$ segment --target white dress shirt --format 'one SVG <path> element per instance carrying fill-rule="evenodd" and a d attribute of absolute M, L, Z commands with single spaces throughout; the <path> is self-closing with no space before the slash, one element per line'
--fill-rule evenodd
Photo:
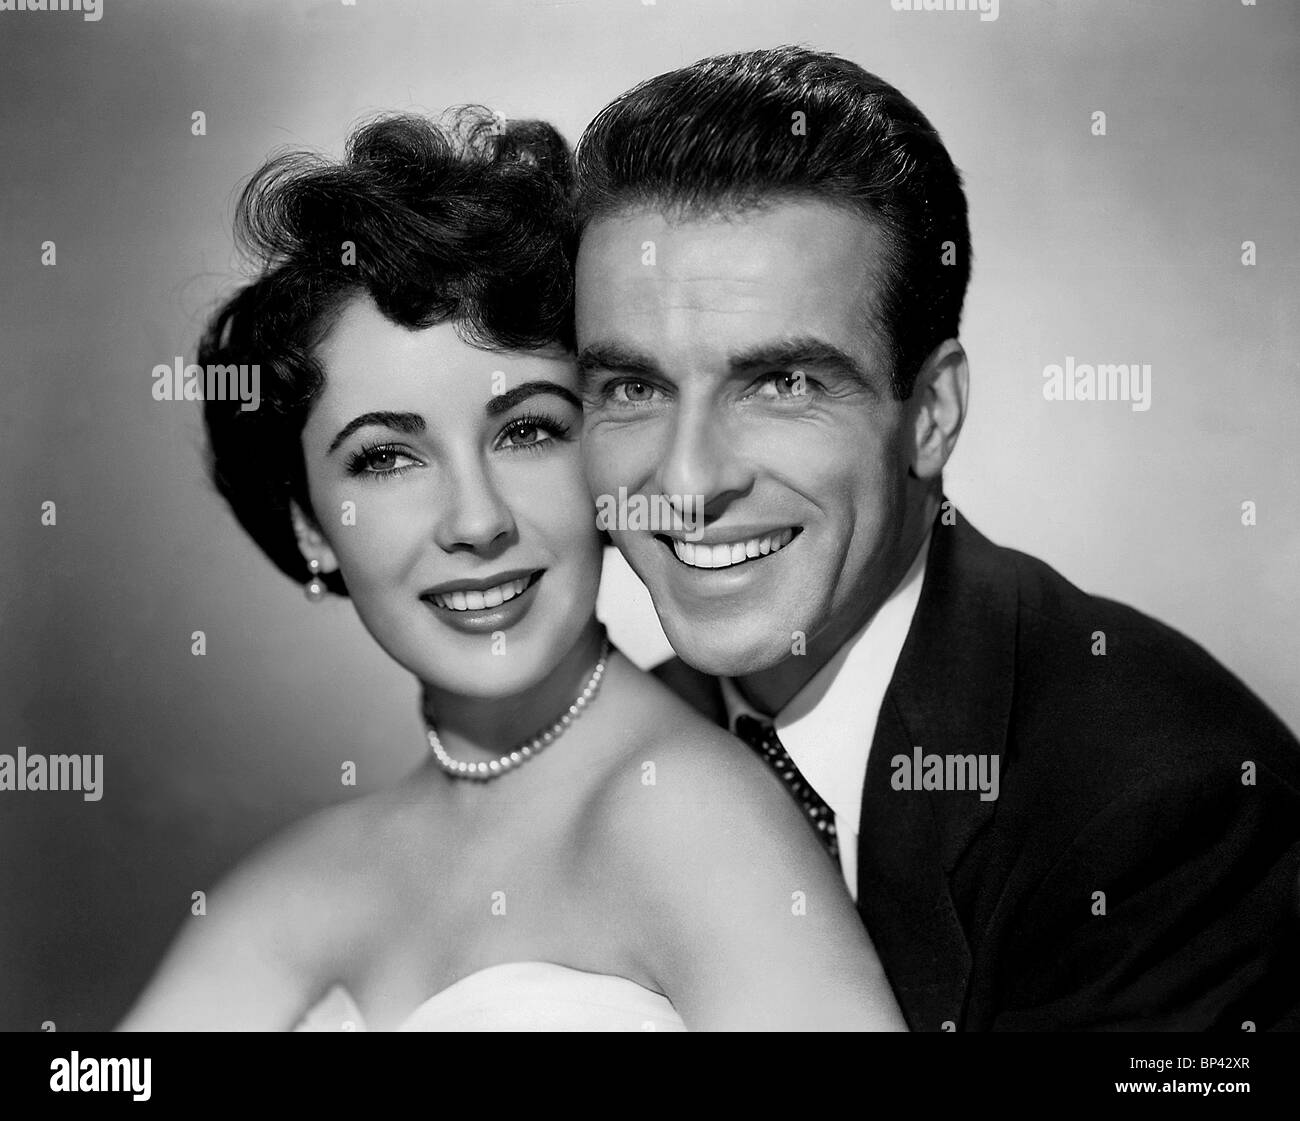
<path fill-rule="evenodd" d="M 782 744 L 807 782 L 834 812 L 842 872 L 853 898 L 857 899 L 857 841 L 867 761 L 883 701 L 910 628 L 921 593 L 930 542 L 928 534 L 906 575 L 870 620 L 843 645 L 774 718 L 763 717 L 746 702 L 732 678 L 719 679 L 730 727 L 734 729 L 737 715 L 747 714 L 774 725 Z"/>

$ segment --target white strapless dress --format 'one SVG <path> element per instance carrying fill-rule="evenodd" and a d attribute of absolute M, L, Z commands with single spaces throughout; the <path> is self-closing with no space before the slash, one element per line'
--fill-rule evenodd
<path fill-rule="evenodd" d="M 623 977 L 587 972 L 548 962 L 511 962 L 483 968 L 455 982 L 418 1006 L 395 1030 L 408 1031 L 687 1031 L 685 1025 L 667 998 Z M 367 1031 L 364 1020 L 352 997 L 342 985 L 336 984 L 303 1017 L 293 1031 Z"/>

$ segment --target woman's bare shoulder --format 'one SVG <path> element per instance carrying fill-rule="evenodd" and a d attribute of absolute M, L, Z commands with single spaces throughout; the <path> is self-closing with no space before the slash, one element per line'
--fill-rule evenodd
<path fill-rule="evenodd" d="M 218 906 L 227 907 L 252 934 L 259 928 L 275 929 L 283 937 L 302 931 L 301 941 L 327 938 L 327 931 L 344 932 L 352 916 L 365 908 L 366 898 L 373 895 L 375 878 L 362 875 L 375 830 L 376 808 L 372 799 L 361 798 L 321 808 L 286 826 L 248 852 L 216 885 L 213 894 Z"/>
<path fill-rule="evenodd" d="M 322 906 L 338 907 L 341 896 L 354 898 L 357 905 L 374 904 L 382 897 L 395 893 L 390 874 L 399 862 L 399 854 L 418 841 L 416 835 L 430 817 L 413 783 L 404 783 L 322 807 L 293 822 L 251 852 L 233 873 L 242 880 L 258 879 L 267 891 L 310 891 L 323 901 Z"/>
<path fill-rule="evenodd" d="M 366 941 L 385 926 L 384 917 L 402 905 L 396 855 L 406 847 L 398 837 L 417 816 L 398 788 L 374 792 L 319 808 L 287 825 L 254 847 L 213 885 L 207 900 L 207 912 L 220 920 L 210 925 L 248 945 L 269 947 L 290 967 L 306 971 L 341 967 L 365 952 Z"/>
<path fill-rule="evenodd" d="M 368 954 L 372 931 L 384 927 L 373 920 L 385 904 L 372 885 L 375 878 L 361 875 L 369 812 L 351 802 L 319 810 L 281 830 L 257 846 L 211 886 L 202 885 L 157 971 L 120 1029 L 125 1030 L 273 1030 L 288 1027 L 322 985 Z"/>
<path fill-rule="evenodd" d="M 793 837 L 795 849 L 802 849 L 810 830 L 777 777 L 747 745 L 711 721 L 650 675 L 641 673 L 638 703 L 627 712 L 624 725 L 627 738 L 593 797 L 592 814 L 599 829 L 616 848 L 627 846 L 633 855 L 646 852 L 650 843 L 692 854 L 704 847 L 724 860 L 729 852 L 738 858 L 753 840 L 775 841 L 779 845 Z M 719 843 L 722 834 L 732 839 Z"/>
<path fill-rule="evenodd" d="M 638 969 L 670 997 L 690 1026 L 715 1027 L 893 1028 L 901 1023 L 877 958 L 835 864 L 780 780 L 748 746 L 692 712 L 665 705 L 658 722 L 632 724 L 637 748 L 603 781 L 591 816 L 601 844 L 592 846 L 591 882 L 605 883 L 624 913 L 634 916 L 622 930 Z"/>

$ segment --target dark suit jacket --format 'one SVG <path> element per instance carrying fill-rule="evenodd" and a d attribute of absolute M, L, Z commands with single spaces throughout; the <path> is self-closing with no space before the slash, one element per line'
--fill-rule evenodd
<path fill-rule="evenodd" d="M 1187 637 L 1121 604 L 1083 593 L 1040 560 L 991 543 L 958 515 L 955 526 L 936 521 L 920 602 L 879 716 L 867 767 L 859 841 L 859 909 L 912 1030 L 1251 1030 L 1300 1026 L 1300 744 L 1247 688 Z M 970 791 L 893 789 L 893 758 L 920 746 L 926 753 L 997 756 L 1001 786 L 995 802 Z M 674 661 L 655 671 L 713 718 L 725 723 L 718 684 Z"/>

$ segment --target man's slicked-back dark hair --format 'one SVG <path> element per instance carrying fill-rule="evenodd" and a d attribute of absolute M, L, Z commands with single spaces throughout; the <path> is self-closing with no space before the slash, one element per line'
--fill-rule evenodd
<path fill-rule="evenodd" d="M 835 55 L 792 45 L 708 58 L 644 82 L 609 104 L 587 128 L 577 147 L 579 224 L 620 211 L 645 207 L 683 219 L 744 210 L 786 198 L 812 198 L 857 209 L 883 232 L 886 245 L 883 275 L 875 276 L 876 315 L 890 357 L 892 390 L 901 400 L 910 396 L 919 367 L 938 344 L 957 335 L 971 262 L 967 207 L 960 176 L 935 129 L 911 101 L 882 79 Z"/>
<path fill-rule="evenodd" d="M 211 476 L 241 523 L 277 567 L 301 583 L 309 574 L 290 522 L 291 499 L 312 518 L 301 445 L 301 429 L 325 379 L 314 352 L 349 299 L 369 296 L 390 321 L 412 330 L 450 322 L 465 340 L 486 350 L 572 349 L 573 171 L 570 149 L 555 129 L 541 121 L 504 121 L 472 105 L 453 112 L 442 125 L 408 113 L 388 115 L 360 127 L 350 136 L 342 162 L 294 151 L 271 159 L 254 174 L 241 195 L 236 212 L 236 239 L 257 264 L 259 275 L 228 299 L 213 316 L 198 347 L 198 365 L 259 365 L 262 394 L 259 408 L 244 412 L 238 399 L 205 401 Z M 338 572 L 321 577 L 332 592 L 346 592 Z"/>

